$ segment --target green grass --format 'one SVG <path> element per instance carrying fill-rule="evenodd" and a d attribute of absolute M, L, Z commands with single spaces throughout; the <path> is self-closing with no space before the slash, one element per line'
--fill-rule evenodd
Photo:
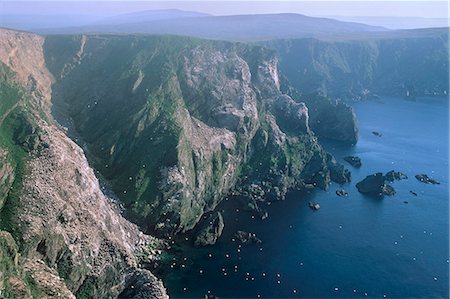
<path fill-rule="evenodd" d="M 24 89 L 13 81 L 14 77 L 13 73 L 4 65 L 0 63 L 0 69 L 5 73 L 0 79 L 0 121 L 0 147 L 7 152 L 6 162 L 13 167 L 14 180 L 11 186 L 2 186 L 2 189 L 9 190 L 3 202 L 3 206 L 0 206 L 0 230 L 5 230 L 11 233 L 20 246 L 21 235 L 15 215 L 23 181 L 25 169 L 25 162 L 28 156 L 28 151 L 33 147 L 37 146 L 39 140 L 36 136 L 36 124 L 32 121 L 27 108 L 20 105 L 15 106 L 26 94 Z"/>
<path fill-rule="evenodd" d="M 7 66 L 0 62 L 0 73 L 4 74 L 0 78 L 0 126 L 1 124 L 1 120 L 5 115 L 5 113 L 9 111 L 13 106 L 17 104 L 23 95 L 23 90 L 16 84 L 11 81 L 13 75 L 11 71 Z"/>
<path fill-rule="evenodd" d="M 14 170 L 14 180 L 3 206 L 0 211 L 0 229 L 11 232 L 15 240 L 18 241 L 21 239 L 20 230 L 17 225 L 17 222 L 14 215 L 18 203 L 24 175 L 25 162 L 27 155 L 27 153 L 24 148 L 14 142 L 14 126 L 16 125 L 10 116 L 8 116 L 0 127 L 0 146 L 8 151 L 8 157 L 7 157 L 9 164 L 13 166 Z"/>

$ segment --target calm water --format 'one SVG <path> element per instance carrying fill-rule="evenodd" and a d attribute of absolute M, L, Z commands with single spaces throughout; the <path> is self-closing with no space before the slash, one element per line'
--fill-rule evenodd
<path fill-rule="evenodd" d="M 184 249 L 176 261 L 175 269 L 164 275 L 165 283 L 172 297 L 201 297 L 208 292 L 222 298 L 227 297 L 344 297 L 349 298 L 366 297 L 448 297 L 449 257 L 448 134 L 448 101 L 444 99 L 423 99 L 413 102 L 391 98 L 384 98 L 379 102 L 369 102 L 359 103 L 354 106 L 360 125 L 360 139 L 356 147 L 350 148 L 328 144 L 324 146 L 345 164 L 341 157 L 352 154 L 361 157 L 363 165 L 358 171 L 347 164 L 352 173 L 353 183 L 343 186 L 350 194 L 347 198 L 335 196 L 336 185 L 332 185 L 329 192 L 316 191 L 310 194 L 291 193 L 286 201 L 274 203 L 269 207 L 269 218 L 264 221 L 252 219 L 252 213 L 235 211 L 235 203 L 227 201 L 229 212 L 225 212 L 225 232 L 219 243 L 213 247 L 201 249 Z M 386 172 L 392 169 L 406 173 L 410 179 L 392 183 L 398 195 L 381 199 L 366 198 L 357 192 L 355 184 L 367 175 L 377 172 Z M 240 248 L 230 240 L 237 229 L 255 232 L 264 242 L 261 246 L 257 245 Z M 425 173 L 440 181 L 441 185 L 428 185 L 418 182 L 413 176 L 419 173 Z M 306 205 L 311 199 L 321 204 L 321 209 L 315 213 Z M 373 135 L 371 131 L 379 131 L 384 135 L 380 138 Z M 410 190 L 417 192 L 418 197 L 411 195 Z"/>

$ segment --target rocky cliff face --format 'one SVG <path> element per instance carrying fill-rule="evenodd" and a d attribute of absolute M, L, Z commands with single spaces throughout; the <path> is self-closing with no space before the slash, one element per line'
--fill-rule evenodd
<path fill-rule="evenodd" d="M 74 121 L 74 134 L 87 150 L 94 165 L 111 184 L 125 206 L 128 218 L 151 231 L 166 236 L 192 229 L 204 213 L 213 210 L 225 195 L 237 187 L 242 190 L 255 183 L 275 198 L 283 198 L 289 188 L 301 188 L 308 184 L 314 184 L 326 188 L 329 178 L 328 159 L 309 127 L 307 107 L 281 92 L 277 60 L 273 52 L 259 47 L 222 42 L 215 42 L 176 37 L 100 36 L 76 36 L 68 37 L 54 36 L 47 38 L 45 46 L 47 64 L 57 80 L 54 86 L 55 112 Z"/>
<path fill-rule="evenodd" d="M 137 227 L 122 217 L 117 206 L 105 196 L 80 147 L 66 136 L 53 120 L 50 114 L 53 78 L 45 67 L 43 48 L 44 38 L 31 34 L 0 30 L 1 103 L 0 108 L 0 287 L 0 295 L 9 298 L 72 298 L 115 297 L 132 286 L 136 279 L 146 277 L 149 288 L 146 293 L 159 297 L 166 297 L 162 284 L 149 272 L 139 268 L 139 257 L 149 258 L 158 241 L 140 232 Z"/>
<path fill-rule="evenodd" d="M 231 193 L 244 195 L 258 209 L 257 201 L 282 199 L 288 190 L 317 187 L 326 189 L 331 179 L 343 184 L 350 179 L 349 173 L 321 148 L 313 131 L 307 105 L 282 92 L 277 59 L 272 51 L 259 47 L 223 42 L 215 42 L 176 37 L 100 36 L 53 36 L 44 38 L 31 34 L 0 30 L 0 86 L 0 254 L 0 294 L 7 297 L 102 298 L 106 297 L 135 298 L 167 297 L 162 283 L 148 271 L 140 268 L 140 263 L 153 258 L 163 242 L 140 232 L 135 223 L 145 230 L 166 237 L 193 229 L 203 216 L 214 209 L 223 198 Z M 198 228 L 207 244 L 214 243 L 224 226 L 220 213 L 212 228 Z M 100 187 L 97 177 L 113 189 Z M 117 202 L 104 194 L 110 191 Z M 121 216 L 121 210 L 135 225 Z"/>
<path fill-rule="evenodd" d="M 280 68 L 294 86 L 305 94 L 318 93 L 334 98 L 360 99 L 376 95 L 400 96 L 411 98 L 417 96 L 445 96 L 449 93 L 448 60 L 448 30 L 444 28 L 430 29 L 428 34 L 420 30 L 399 32 L 395 34 L 377 37 L 355 38 L 328 40 L 305 39 L 289 40 L 281 40 L 265 43 L 265 45 L 277 50 L 280 58 Z"/>
<path fill-rule="evenodd" d="M 417 96 L 445 96 L 449 93 L 448 62 L 448 32 L 444 29 L 430 29 L 429 32 L 416 31 L 392 33 L 378 36 L 337 38 L 333 40 L 299 39 L 268 41 L 262 45 L 275 49 L 280 60 L 280 68 L 292 86 L 302 94 L 291 95 L 306 103 L 310 113 L 310 126 L 319 137 L 353 144 L 357 143 L 358 128 L 354 112 L 341 100 L 357 100 L 378 97 L 378 95 L 397 96 L 413 99 Z"/>

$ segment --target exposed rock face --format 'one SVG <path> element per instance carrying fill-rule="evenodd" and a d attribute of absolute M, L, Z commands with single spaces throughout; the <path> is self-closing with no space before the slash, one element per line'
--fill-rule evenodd
<path fill-rule="evenodd" d="M 367 176 L 364 180 L 361 181 L 356 184 L 358 191 L 364 194 L 379 196 L 387 195 L 390 196 L 395 195 L 395 191 L 393 187 L 388 184 L 385 176 L 381 173 L 375 173 L 377 174 Z"/>
<path fill-rule="evenodd" d="M 307 96 L 305 97 L 301 97 L 305 99 L 305 103 L 310 107 L 310 124 L 311 128 L 319 137 L 342 142 L 347 144 L 354 145 L 358 142 L 358 124 L 355 113 L 351 107 L 341 101 L 332 102 L 331 100 L 318 96 Z"/>
<path fill-rule="evenodd" d="M 204 217 L 198 226 L 198 230 L 195 237 L 194 244 L 197 246 L 204 246 L 211 245 L 215 244 L 222 233 L 224 228 L 224 223 L 222 214 L 219 212 L 214 212 Z"/>
<path fill-rule="evenodd" d="M 365 99 L 382 95 L 397 95 L 411 98 L 415 96 L 432 95 L 445 96 L 449 90 L 448 30 L 442 29 L 432 30 L 427 34 L 421 30 L 417 35 L 413 33 L 395 37 L 389 36 L 382 38 L 360 39 L 340 41 L 332 40 L 303 39 L 266 42 L 265 45 L 276 49 L 280 57 L 280 68 L 290 81 L 294 87 L 306 94 L 317 93 L 333 98 L 354 99 Z M 314 116 L 311 107 L 306 103 L 310 109 L 310 118 Z M 412 66 L 411 61 L 416 61 Z"/>
<path fill-rule="evenodd" d="M 14 181 L 14 170 L 13 166 L 9 163 L 7 157 L 8 155 L 6 150 L 0 148 L 0 210 L 3 205 L 6 199 L 8 193 Z"/>
<path fill-rule="evenodd" d="M 169 297 L 164 290 L 164 287 L 161 281 L 157 279 L 147 270 L 140 269 L 134 272 L 127 280 L 127 287 L 122 291 L 118 297 L 120 299 L 145 299 L 149 298 L 162 299 L 168 299 Z"/>
<path fill-rule="evenodd" d="M 308 107 L 309 123 L 311 130 L 320 138 L 337 141 L 354 146 L 358 140 L 358 123 L 353 108 L 349 106 L 340 100 L 334 100 L 321 96 L 318 94 L 302 94 L 296 89 L 292 87 L 289 79 L 285 76 L 281 76 L 281 89 L 292 97 L 305 103 Z M 309 75 L 305 74 L 306 75 L 301 77 L 306 77 Z"/>
<path fill-rule="evenodd" d="M 327 166 L 330 172 L 330 176 L 331 180 L 340 184 L 342 184 L 347 183 L 351 181 L 351 172 L 347 169 L 341 164 L 337 162 L 333 156 L 331 154 L 327 154 Z"/>
<path fill-rule="evenodd" d="M 28 99 L 28 104 L 36 105 L 40 108 L 48 112 L 51 105 L 51 86 L 53 78 L 45 65 L 45 60 L 42 48 L 44 42 L 44 38 L 34 34 L 20 33 L 10 30 L 0 29 L 0 40 L 2 41 L 0 49 L 0 61 L 4 64 L 14 73 L 16 81 L 26 88 L 31 95 Z"/>
<path fill-rule="evenodd" d="M 114 190 L 124 202 L 128 217 L 148 230 L 166 236 L 192 229 L 206 212 L 213 210 L 225 195 L 238 185 L 244 188 L 250 184 L 260 185 L 268 197 L 283 198 L 289 188 L 303 188 L 307 183 L 326 188 L 330 179 L 330 171 L 327 166 L 328 157 L 309 128 L 309 115 L 306 106 L 281 92 L 277 61 L 273 52 L 259 47 L 221 42 L 203 41 L 177 37 L 138 37 L 90 36 L 69 37 L 53 36 L 47 38 L 45 45 L 48 65 L 58 81 L 55 85 L 55 108 L 66 105 L 84 146 L 88 149 L 93 164 L 111 183 Z M 64 53 L 59 49 L 60 44 L 66 45 Z M 118 51 L 127 59 L 118 59 Z"/>
<path fill-rule="evenodd" d="M 270 100 L 269 103 L 271 110 L 278 120 L 282 120 L 289 131 L 293 131 L 309 133 L 309 120 L 308 109 L 304 103 L 298 103 L 293 100 L 290 96 L 284 95 L 280 96 Z"/>
<path fill-rule="evenodd" d="M 93 287 L 97 297 L 116 296 L 125 281 L 125 270 L 137 267 L 136 255 L 141 252 L 142 248 L 150 246 L 154 242 L 121 216 L 118 210 L 102 193 L 99 184 L 85 158 L 82 150 L 59 130 L 54 127 L 48 127 L 42 124 L 41 128 L 45 131 L 42 138 L 48 145 L 48 149 L 43 150 L 38 157 L 29 161 L 26 168 L 27 177 L 23 185 L 18 216 L 20 223 L 28 223 L 22 230 L 23 241 L 30 250 L 28 254 L 38 256 L 51 268 L 56 269 L 60 276 L 64 278 L 67 286 L 77 296 L 87 295 Z"/>
<path fill-rule="evenodd" d="M 8 190 L 0 197 L 0 290 L 2 295 L 8 298 L 93 298 L 115 297 L 129 285 L 130 277 L 143 270 L 138 269 L 137 255 L 157 245 L 157 240 L 141 233 L 136 226 L 123 218 L 117 206 L 104 195 L 95 176 L 86 159 L 83 150 L 71 140 L 57 127 L 49 113 L 52 77 L 44 66 L 42 45 L 44 39 L 32 34 L 0 30 L 0 65 L 3 71 L 0 83 L 5 96 L 1 99 L 8 109 L 0 109 L 0 190 Z M 166 291 L 153 275 L 148 272 L 148 283 L 162 295 Z"/>

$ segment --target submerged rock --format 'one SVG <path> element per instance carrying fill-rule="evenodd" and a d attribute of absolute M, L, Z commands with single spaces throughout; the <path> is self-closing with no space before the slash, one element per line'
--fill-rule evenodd
<path fill-rule="evenodd" d="M 381 173 L 376 173 L 368 176 L 363 180 L 357 183 L 356 187 L 360 193 L 381 196 L 386 195 L 391 196 L 396 193 L 393 187 L 387 184 L 386 177 Z"/>
<path fill-rule="evenodd" d="M 218 239 L 221 235 L 223 231 L 224 226 L 223 217 L 220 212 L 214 212 L 204 218 L 199 224 L 199 228 L 197 231 L 194 242 L 195 246 L 203 246 L 212 245 L 216 243 Z"/>
<path fill-rule="evenodd" d="M 376 131 L 372 131 L 372 134 L 378 137 L 382 137 L 382 133 Z"/>
<path fill-rule="evenodd" d="M 345 156 L 347 157 L 342 158 L 352 166 L 356 168 L 360 168 L 362 166 L 361 159 L 359 157 L 355 156 Z"/>
<path fill-rule="evenodd" d="M 234 237 L 237 240 L 241 243 L 244 244 L 248 245 L 249 244 L 261 244 L 262 242 L 262 240 L 257 237 L 255 233 L 248 232 L 242 231 L 237 231 Z"/>
<path fill-rule="evenodd" d="M 387 172 L 385 176 L 386 180 L 392 182 L 395 180 L 409 179 L 407 178 L 409 177 L 405 174 L 401 172 L 392 170 L 388 172 Z"/>
<path fill-rule="evenodd" d="M 419 174 L 414 177 L 421 182 L 428 184 L 440 184 L 440 182 L 429 177 L 428 175 L 424 174 Z"/>

